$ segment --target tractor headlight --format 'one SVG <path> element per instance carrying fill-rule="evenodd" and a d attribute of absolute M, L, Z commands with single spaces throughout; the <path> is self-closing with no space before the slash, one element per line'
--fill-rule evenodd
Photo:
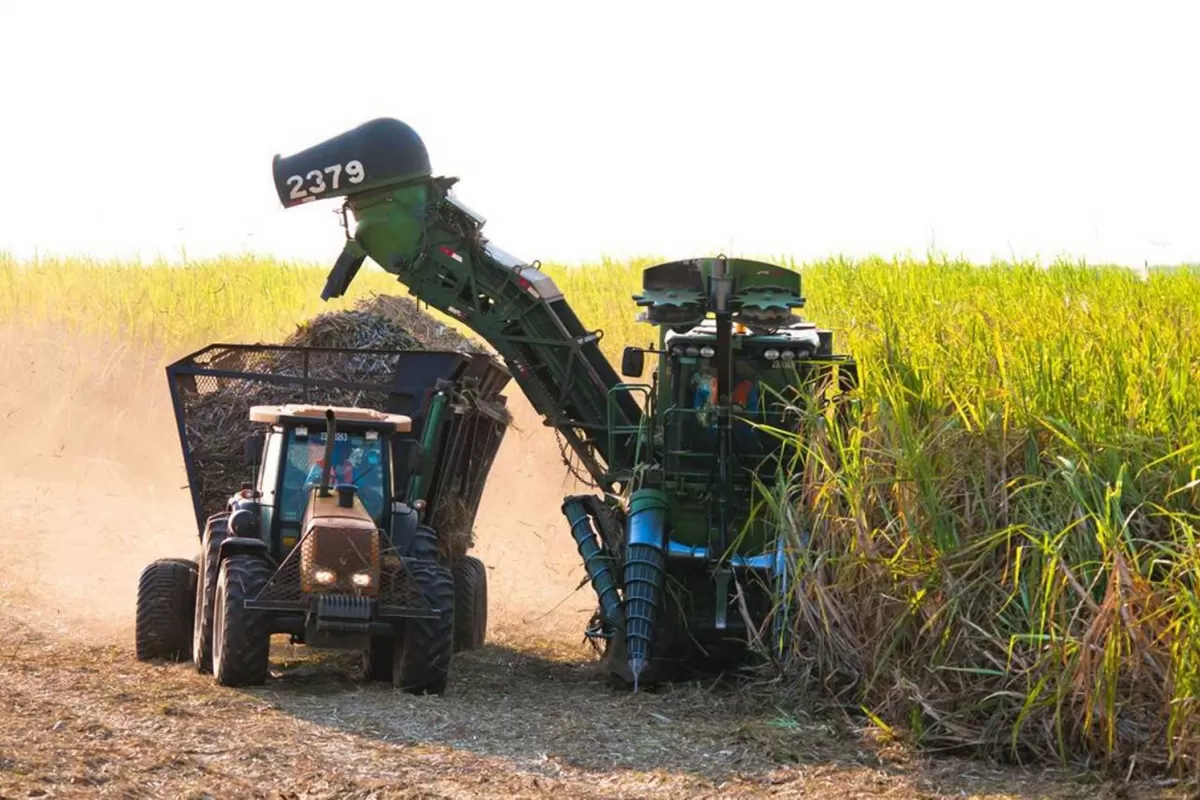
<path fill-rule="evenodd" d="M 781 360 L 790 361 L 795 359 L 795 353 L 790 350 L 785 350 L 781 352 L 780 356 Z"/>
<path fill-rule="evenodd" d="M 358 572 L 353 575 L 351 579 L 353 584 L 357 587 L 364 588 L 369 587 L 372 582 L 372 575 L 368 572 Z"/>
<path fill-rule="evenodd" d="M 694 346 L 690 346 L 686 348 L 685 352 L 688 357 L 694 358 L 700 355 L 700 350 Z"/>
<path fill-rule="evenodd" d="M 711 358 L 715 356 L 715 348 L 708 346 L 706 346 L 701 348 L 699 352 L 702 357 L 707 358 Z"/>
<path fill-rule="evenodd" d="M 765 350 L 763 354 L 766 359 L 771 361 L 777 360 L 780 356 L 780 352 L 775 348 Z"/>
<path fill-rule="evenodd" d="M 313 571 L 312 576 L 313 580 L 319 584 L 326 585 L 333 584 L 336 580 L 336 575 L 333 571 L 326 569 L 319 568 Z"/>

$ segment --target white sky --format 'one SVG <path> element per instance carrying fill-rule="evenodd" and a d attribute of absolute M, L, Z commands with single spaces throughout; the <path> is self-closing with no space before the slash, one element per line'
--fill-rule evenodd
<path fill-rule="evenodd" d="M 288 155 L 376 116 L 394 116 L 416 127 L 431 153 L 435 173 L 460 176 L 459 197 L 487 217 L 489 237 L 521 258 L 572 261 L 637 254 L 683 257 L 717 252 L 797 256 L 923 253 L 930 247 L 975 258 L 1063 255 L 1128 264 L 1200 261 L 1200 3 L 945 2 L 815 3 L 518 2 L 239 3 L 79 3 L 0 1 L 0 248 L 24 258 L 35 253 L 177 257 L 182 245 L 192 257 L 246 249 L 331 262 L 341 247 L 334 201 L 283 211 L 274 193 L 269 162 L 277 151 Z"/>

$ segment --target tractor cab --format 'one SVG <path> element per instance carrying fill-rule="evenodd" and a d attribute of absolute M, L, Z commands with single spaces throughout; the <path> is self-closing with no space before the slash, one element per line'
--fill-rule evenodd
<path fill-rule="evenodd" d="M 351 513 L 373 529 L 390 529 L 392 473 L 395 469 L 393 454 L 401 449 L 393 445 L 398 435 L 407 435 L 413 426 L 410 417 L 368 409 L 291 404 L 280 406 L 256 406 L 250 410 L 250 420 L 271 426 L 249 449 L 252 458 L 261 453 L 255 493 L 259 503 L 261 532 L 273 551 L 285 555 L 308 530 L 314 514 L 327 507 L 338 508 L 337 514 L 344 517 Z M 336 430 L 330 442 L 325 417 L 330 411 L 336 418 Z M 318 493 L 324 479 L 327 490 L 337 492 L 337 499 Z"/>

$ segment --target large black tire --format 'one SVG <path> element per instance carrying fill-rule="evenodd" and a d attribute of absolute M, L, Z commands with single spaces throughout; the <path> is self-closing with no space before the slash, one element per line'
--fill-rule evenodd
<path fill-rule="evenodd" d="M 194 562 L 183 559 L 161 559 L 149 564 L 142 572 L 138 583 L 135 635 L 136 659 L 143 661 L 158 659 L 180 661 L 190 658 L 197 568 Z"/>
<path fill-rule="evenodd" d="M 372 637 L 367 650 L 362 653 L 362 668 L 366 680 L 372 681 L 395 682 L 396 647 L 403 637 L 402 633 L 397 637 Z M 436 532 L 427 525 L 417 525 L 412 534 L 402 547 L 398 548 L 398 555 L 407 560 L 413 559 L 435 563 L 439 557 L 439 545 Z"/>
<path fill-rule="evenodd" d="M 410 538 L 400 550 L 399 555 L 403 558 L 434 562 L 439 561 L 439 546 L 437 534 L 433 529 L 425 525 L 418 525 Z"/>
<path fill-rule="evenodd" d="M 214 597 L 219 567 L 219 547 L 228 535 L 227 523 L 229 515 L 223 514 L 209 518 L 202 541 L 202 549 L 198 564 L 198 571 L 192 640 L 192 661 L 198 672 L 205 673 L 212 671 L 212 641 Z"/>
<path fill-rule="evenodd" d="M 434 619 L 413 618 L 406 620 L 402 637 L 393 644 L 393 686 L 414 694 L 445 694 L 454 645 L 454 581 L 449 569 L 439 564 L 427 562 L 406 562 L 413 580 L 428 605 L 442 612 Z"/>
<path fill-rule="evenodd" d="M 455 562 L 453 572 L 455 596 L 454 600 L 455 610 L 454 638 L 456 652 L 478 648 L 483 645 L 486 638 L 487 621 L 488 617 L 487 578 L 485 565 L 478 559 L 472 556 L 465 556 Z"/>
<path fill-rule="evenodd" d="M 251 555 L 234 555 L 221 562 L 214 598 L 213 643 L 213 674 L 218 685 L 234 687 L 263 684 L 268 676 L 271 630 L 270 619 L 266 613 L 246 608 L 245 601 L 258 595 L 273 575 L 273 569 L 261 558 Z"/>

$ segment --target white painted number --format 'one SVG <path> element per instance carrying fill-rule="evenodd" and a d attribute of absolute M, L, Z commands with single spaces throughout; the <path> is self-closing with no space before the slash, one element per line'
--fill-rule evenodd
<path fill-rule="evenodd" d="M 342 166 L 340 164 L 336 164 L 329 167 L 325 168 L 325 172 L 331 175 L 331 186 L 333 190 L 337 190 L 339 187 L 339 181 L 342 170 Z"/>
<path fill-rule="evenodd" d="M 293 175 L 287 179 L 287 183 L 291 186 L 290 199 L 299 199 L 305 197 L 307 193 L 303 190 L 303 180 L 301 176 L 297 175 Z"/>
<path fill-rule="evenodd" d="M 323 169 L 315 169 L 302 176 L 298 174 L 289 177 L 285 180 L 291 188 L 288 198 L 297 200 L 312 199 L 330 189 L 337 191 L 340 187 L 340 179 L 343 172 L 351 183 L 359 185 L 365 178 L 365 170 L 362 163 L 356 159 L 343 164 L 334 164 Z M 327 185 L 325 178 L 326 174 L 331 178 Z"/>
<path fill-rule="evenodd" d="M 315 184 L 308 190 L 313 194 L 319 194 L 325 191 L 326 187 L 324 180 L 324 176 L 321 170 L 312 170 L 305 177 L 310 181 L 315 181 Z"/>

